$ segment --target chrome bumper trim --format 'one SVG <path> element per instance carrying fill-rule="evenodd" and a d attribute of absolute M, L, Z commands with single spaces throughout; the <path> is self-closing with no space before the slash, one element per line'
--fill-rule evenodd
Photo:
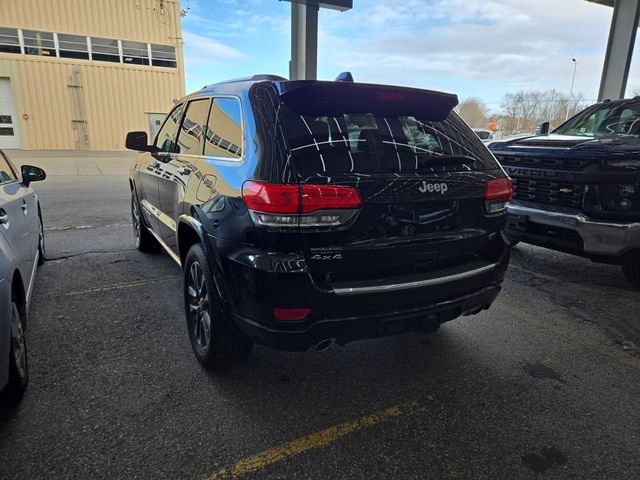
<path fill-rule="evenodd" d="M 401 283 L 361 287 L 334 288 L 333 291 L 336 295 L 351 295 L 388 292 L 416 288 L 444 284 L 464 279 L 482 274 L 491 271 L 497 267 L 497 262 L 480 268 L 442 277 L 432 278 L 423 280 Z"/>

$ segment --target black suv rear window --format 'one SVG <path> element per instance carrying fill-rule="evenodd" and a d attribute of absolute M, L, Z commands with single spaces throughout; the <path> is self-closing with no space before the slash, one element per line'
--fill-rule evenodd
<path fill-rule="evenodd" d="M 283 119 L 290 154 L 296 169 L 299 173 L 324 172 L 344 173 L 348 172 L 367 173 L 380 172 L 403 173 L 438 171 L 480 170 L 497 168 L 496 162 L 476 135 L 455 113 L 450 113 L 444 121 L 425 120 L 413 115 L 395 115 L 384 116 L 377 114 L 345 111 L 339 114 L 310 116 L 297 114 L 283 106 L 280 113 Z"/>

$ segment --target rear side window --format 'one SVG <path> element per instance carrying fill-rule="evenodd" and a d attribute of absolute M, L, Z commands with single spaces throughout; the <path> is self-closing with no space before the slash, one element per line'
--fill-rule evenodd
<path fill-rule="evenodd" d="M 165 121 L 157 136 L 155 145 L 159 150 L 161 152 L 171 153 L 175 151 L 176 141 L 178 130 L 184 107 L 182 104 L 174 108 Z"/>
<path fill-rule="evenodd" d="M 240 101 L 236 98 L 220 97 L 215 97 L 211 108 L 206 135 L 205 148 L 205 155 L 209 156 L 233 159 L 240 159 L 242 156 L 242 140 L 243 136 L 242 127 L 242 117 Z"/>
<path fill-rule="evenodd" d="M 320 172 L 337 173 L 355 172 L 366 173 L 379 172 L 402 173 L 437 171 L 477 170 L 497 168 L 496 162 L 477 136 L 456 114 L 452 113 L 443 121 L 424 120 L 412 115 L 383 116 L 371 113 L 349 112 L 320 116 L 299 115 L 283 106 L 283 116 L 289 148 L 296 170 L 302 173 Z"/>
<path fill-rule="evenodd" d="M 189 102 L 182 125 L 180 129 L 180 133 L 178 139 L 178 150 L 181 154 L 202 155 L 202 143 L 203 135 L 209 112 L 210 99 L 202 99 Z"/>

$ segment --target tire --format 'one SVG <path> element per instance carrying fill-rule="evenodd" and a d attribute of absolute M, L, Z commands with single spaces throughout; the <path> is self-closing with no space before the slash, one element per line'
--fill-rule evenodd
<path fill-rule="evenodd" d="M 635 254 L 637 255 L 631 257 L 624 262 L 622 267 L 624 275 L 627 281 L 637 288 L 640 288 L 640 254 Z"/>
<path fill-rule="evenodd" d="M 11 332 L 9 364 L 9 381 L 2 393 L 2 400 L 10 404 L 18 403 L 21 399 L 28 385 L 28 369 L 27 346 L 24 330 L 25 321 L 18 306 L 15 301 L 12 301 L 11 308 L 12 313 L 11 326 Z"/>
<path fill-rule="evenodd" d="M 187 328 L 193 351 L 197 359 L 208 371 L 222 371 L 228 369 L 248 356 L 251 350 L 252 343 L 234 330 L 233 326 L 229 323 L 220 309 L 215 286 L 208 264 L 206 254 L 200 244 L 194 244 L 187 254 L 184 263 L 184 273 L 183 290 Z"/>
<path fill-rule="evenodd" d="M 43 222 L 41 214 L 39 210 L 39 250 L 38 265 L 44 264 L 46 257 L 46 246 L 45 242 Z"/>
<path fill-rule="evenodd" d="M 160 245 L 150 232 L 144 223 L 139 204 L 134 191 L 132 191 L 131 202 L 131 210 L 133 227 L 134 241 L 137 249 L 142 252 L 155 252 L 159 250 Z"/>

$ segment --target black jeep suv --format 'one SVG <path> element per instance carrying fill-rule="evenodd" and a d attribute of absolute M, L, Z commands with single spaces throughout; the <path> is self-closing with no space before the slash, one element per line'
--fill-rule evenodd
<path fill-rule="evenodd" d="M 274 76 L 261 75 L 212 85 L 179 101 L 170 113 L 152 145 L 147 145 L 146 132 L 130 132 L 126 147 L 144 152 L 131 167 L 132 212 L 138 249 L 145 251 L 160 245 L 183 267 L 185 313 L 192 346 L 198 360 L 211 370 L 226 368 L 248 354 L 253 341 L 286 350 L 299 350 L 410 331 L 433 331 L 443 322 L 488 308 L 498 295 L 509 259 L 510 245 L 504 231 L 507 205 L 512 195 L 511 181 L 479 139 L 451 109 L 458 103 L 455 95 L 415 89 L 348 82 L 290 81 Z"/>
<path fill-rule="evenodd" d="M 550 134 L 533 136 L 505 142 L 494 142 L 489 147 L 514 181 L 514 199 L 509 206 L 509 222 L 507 230 L 514 241 L 522 241 L 586 257 L 595 261 L 622 265 L 625 276 L 635 287 L 640 287 L 640 97 L 628 100 L 607 101 L 593 105 L 572 118 Z"/>

